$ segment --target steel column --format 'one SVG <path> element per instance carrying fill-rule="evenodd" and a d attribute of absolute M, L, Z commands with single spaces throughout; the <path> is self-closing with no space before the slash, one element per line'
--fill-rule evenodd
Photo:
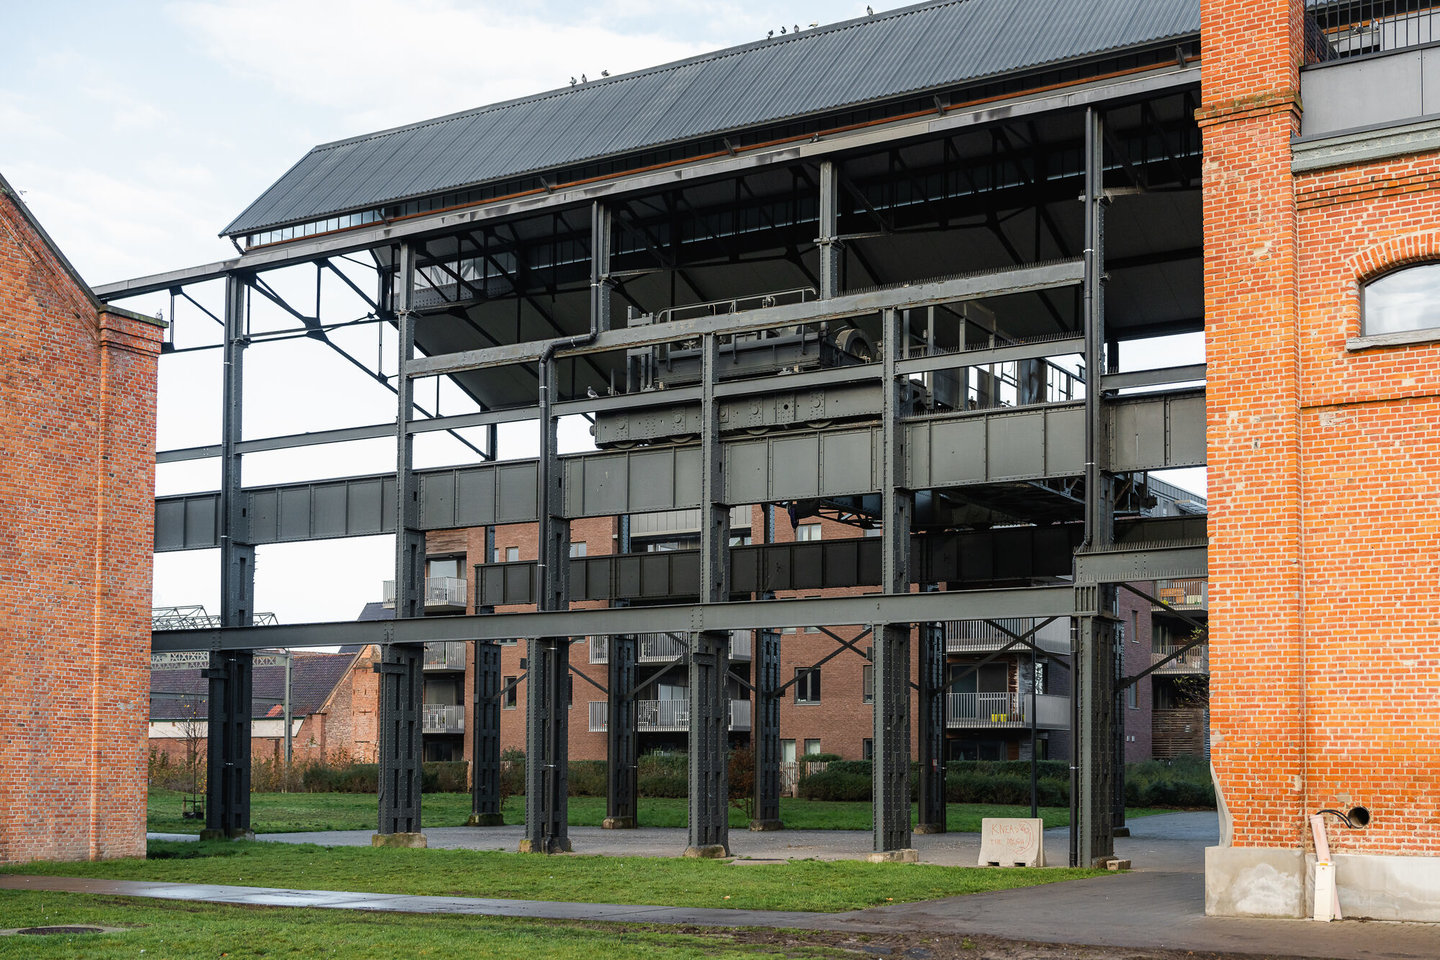
<path fill-rule="evenodd" d="M 249 533 L 247 498 L 242 486 L 242 456 L 238 448 L 243 436 L 244 353 L 248 343 L 248 279 L 231 274 L 226 277 L 222 391 L 221 484 L 219 508 L 221 560 L 221 618 L 225 627 L 251 626 L 254 606 L 254 550 Z M 202 835 L 208 838 L 250 837 L 250 790 L 253 654 L 242 652 L 212 653 L 209 669 L 203 673 L 209 684 L 206 828 Z"/>
<path fill-rule="evenodd" d="M 379 756 L 380 812 L 376 843 L 423 846 L 420 781 L 422 750 L 423 647 L 386 644 L 374 669 L 381 675 Z M 411 310 L 415 271 L 415 251 L 409 243 L 399 245 L 396 273 L 392 276 L 388 299 L 398 333 L 396 386 L 397 392 L 395 515 L 395 620 L 423 617 L 425 536 L 420 527 L 419 486 L 413 473 L 413 436 L 408 428 L 414 407 L 413 382 L 406 370 L 414 355 L 416 318 Z"/>
<path fill-rule="evenodd" d="M 723 631 L 702 631 L 693 635 L 688 665 L 689 683 L 689 835 L 686 855 L 698 857 L 728 856 L 728 751 L 729 703 L 727 689 L 729 632 Z M 702 604 L 727 602 L 730 594 L 729 510 L 725 494 L 724 459 L 720 443 L 719 405 L 714 392 L 718 376 L 718 340 L 711 333 L 703 338 L 701 429 L 701 461 L 700 600 Z"/>
<path fill-rule="evenodd" d="M 918 815 L 915 833 L 946 833 L 945 759 L 945 643 L 942 623 L 927 622 L 919 625 L 919 750 Z"/>
<path fill-rule="evenodd" d="M 874 852 L 902 858 L 911 848 L 910 797 L 910 699 L 909 694 L 910 622 L 874 623 L 874 758 L 873 762 Z M 882 588 L 886 594 L 908 594 L 911 581 L 909 554 L 913 495 L 903 487 L 906 450 L 901 422 L 902 405 L 896 371 L 901 335 L 898 311 L 888 310 L 883 313 L 884 410 L 882 417 Z"/>
<path fill-rule="evenodd" d="M 633 633 L 609 636 L 607 684 L 608 713 L 607 724 L 607 815 L 601 826 L 607 829 L 628 829 L 638 826 L 638 740 L 635 695 L 637 652 L 637 638 Z"/>
<path fill-rule="evenodd" d="M 780 781 L 779 690 L 781 686 L 780 663 L 780 635 L 778 631 L 763 629 L 754 631 L 755 647 L 753 660 L 755 672 L 755 716 L 753 728 L 755 771 L 755 807 L 750 829 L 760 831 L 778 830 L 784 828 L 780 816 Z"/>
<path fill-rule="evenodd" d="M 500 785 L 500 716 L 501 654 L 499 646 L 491 641 L 478 641 L 473 644 L 474 654 L 472 658 L 473 683 L 471 721 L 471 772 L 472 812 L 467 822 L 471 826 L 503 826 Z"/>
<path fill-rule="evenodd" d="M 820 166 L 819 235 L 816 241 L 820 255 L 820 298 L 827 299 L 838 296 L 840 292 L 843 246 L 838 237 L 839 196 L 840 192 L 839 169 L 833 160 L 823 160 Z"/>
<path fill-rule="evenodd" d="M 596 330 L 607 331 L 611 328 L 613 282 L 609 274 L 611 258 L 613 231 L 613 214 L 610 206 L 596 201 L 592 204 L 591 233 L 591 277 L 590 304 L 591 316 L 597 321 Z"/>
<path fill-rule="evenodd" d="M 1077 583 L 1077 610 L 1082 612 L 1077 632 L 1074 662 L 1071 857 L 1072 865 L 1090 865 L 1113 857 L 1112 808 L 1113 797 L 1116 669 L 1116 593 L 1114 585 Z M 1109 202 L 1104 183 L 1104 117 L 1092 107 L 1086 113 L 1085 245 L 1083 293 L 1086 379 L 1085 548 L 1104 548 L 1114 542 L 1114 483 L 1108 468 L 1109 441 L 1108 422 L 1102 403 L 1101 384 L 1105 366 L 1105 212 Z"/>
<path fill-rule="evenodd" d="M 569 636 L 547 636 L 532 639 L 528 642 L 526 729 L 526 835 L 520 846 L 521 852 L 554 853 L 572 850 L 568 834 L 568 750 Z M 550 408 L 557 385 L 553 359 L 548 353 L 540 361 L 540 440 L 537 499 L 539 505 L 537 582 L 538 610 L 543 612 L 569 609 L 569 561 L 570 525 L 563 515 L 563 474 L 558 463 L 557 424 Z"/>

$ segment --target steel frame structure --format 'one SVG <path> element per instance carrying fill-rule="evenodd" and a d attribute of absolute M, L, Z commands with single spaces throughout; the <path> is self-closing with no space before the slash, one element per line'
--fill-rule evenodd
<path fill-rule="evenodd" d="M 1182 65 L 738 156 L 254 250 L 234 260 L 99 288 L 102 298 L 119 299 L 224 278 L 224 412 L 221 444 L 160 453 L 159 462 L 221 457 L 221 491 L 158 500 L 157 549 L 222 548 L 222 629 L 155 632 L 154 650 L 211 650 L 212 749 L 207 828 L 227 837 L 248 831 L 249 661 L 253 649 L 366 642 L 382 648 L 380 835 L 420 835 L 420 647 L 426 641 L 476 641 L 473 824 L 496 822 L 500 680 L 495 640 L 526 639 L 526 849 L 547 853 L 571 849 L 566 826 L 567 694 L 570 637 L 609 636 L 609 826 L 635 825 L 635 637 L 649 631 L 686 635 L 691 748 L 689 855 L 722 855 L 729 850 L 725 756 L 729 630 L 756 631 L 757 828 L 778 829 L 778 699 L 781 628 L 848 624 L 869 631 L 874 646 L 875 851 L 892 854 L 910 847 L 911 689 L 920 691 L 921 831 L 944 830 L 943 645 L 935 624 L 956 619 L 1075 617 L 1072 863 L 1089 864 L 1110 857 L 1117 669 L 1114 585 L 1121 580 L 1205 574 L 1203 543 L 1160 523 L 1155 537 L 1116 543 L 1117 475 L 1203 463 L 1203 391 L 1184 387 L 1122 399 L 1117 391 L 1203 379 L 1203 366 L 1115 373 L 1106 313 L 1108 170 L 1147 190 L 1145 170 L 1120 152 L 1106 113 L 1198 87 L 1198 68 Z M 1014 264 L 940 279 L 847 291 L 847 264 L 875 279 L 862 245 L 898 229 L 843 170 L 856 152 L 895 149 L 887 162 L 895 177 L 909 177 L 899 147 L 960 132 L 989 131 L 997 148 L 1016 150 L 1002 124 L 1077 117 L 1083 131 L 1083 248 L 1054 261 L 1030 261 L 1000 232 Z M 735 179 L 737 198 L 748 174 L 780 170 L 815 190 L 814 300 L 660 322 L 652 315 L 613 329 L 616 296 L 635 303 L 616 264 L 615 233 L 638 222 L 637 202 L 685 186 Z M 247 441 L 240 430 L 250 291 L 279 302 L 263 272 L 362 251 L 376 256 L 380 285 L 372 303 L 378 320 L 397 329 L 394 423 Z M 428 309 L 415 301 L 436 237 L 488 258 L 489 236 L 526 218 L 589 210 L 588 329 L 567 326 L 525 290 L 525 268 L 491 261 L 514 290 L 517 317 L 529 307 L 556 335 L 416 356 L 416 330 Z M 1065 543 L 1063 574 L 1036 562 L 1018 576 L 1030 586 L 922 577 L 912 538 L 921 491 L 1003 480 L 1007 438 L 1037 450 L 1035 464 L 1008 476 L 1039 491 L 1065 479 L 1061 499 L 1080 508 L 1081 544 Z M 734 504 L 766 503 L 766 544 L 773 540 L 773 504 L 812 496 L 871 497 L 880 534 L 879 593 L 838 598 L 735 600 L 728 517 Z M 395 533 L 395 621 L 251 627 L 255 544 L 383 532 Z M 691 600 L 573 612 L 569 528 L 573 518 L 689 507 L 701 509 L 698 583 Z M 539 562 L 523 567 L 537 610 L 425 619 L 422 612 L 425 530 L 486 525 L 534 521 L 539 530 Z M 903 400 L 909 380 L 955 366 L 1023 362 L 1066 353 L 1082 354 L 1090 383 L 1083 400 L 915 419 Z M 724 380 L 720 373 L 722 343 L 740 334 L 862 318 L 878 318 L 882 354 L 878 362 L 762 380 Z M 913 320 L 939 308 L 1023 296 L 1037 297 L 1057 320 L 1065 296 L 1079 303 L 1076 328 L 1020 342 L 990 342 L 962 353 L 908 352 Z M 818 389 L 839 383 L 874 383 L 884 399 L 877 423 L 858 428 L 800 426 L 757 439 L 724 435 L 719 406 L 725 399 Z M 265 488 L 244 488 L 240 465 L 249 453 L 387 436 L 396 440 L 394 475 Z M 555 432 L 560 417 L 679 405 L 698 405 L 700 429 L 693 441 L 560 457 Z M 696 343 L 702 357 L 699 383 L 645 393 L 580 396 L 561 388 L 560 364 L 602 375 L 606 356 L 679 341 Z M 415 382 L 509 368 L 534 370 L 535 403 L 444 417 L 416 417 Z M 539 421 L 539 458 L 438 471 L 414 470 L 414 439 L 425 432 L 485 426 L 482 460 L 495 459 L 498 423 Z M 663 273 L 701 293 L 679 259 L 652 238 L 648 247 Z M 446 266 L 456 292 L 439 310 L 487 300 L 487 293 Z M 1035 249 L 1056 244 L 1062 231 L 1041 202 L 1035 206 Z M 794 477 L 779 443 L 814 451 Z M 921 650 L 919 678 L 909 677 L 914 626 Z M 663 461 L 672 482 L 659 494 L 651 467 Z M 879 232 L 843 231 L 859 217 Z M 977 533 L 937 532 L 941 545 Z M 956 457 L 957 444 L 978 444 L 975 456 Z"/>

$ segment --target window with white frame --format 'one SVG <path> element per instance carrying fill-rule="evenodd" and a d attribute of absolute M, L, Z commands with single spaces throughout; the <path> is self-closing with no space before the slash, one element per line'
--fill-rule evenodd
<path fill-rule="evenodd" d="M 867 703 L 874 703 L 874 668 L 873 664 L 865 664 L 862 668 L 862 702 Z"/>
<path fill-rule="evenodd" d="M 799 542 L 821 541 L 822 537 L 822 529 L 821 525 L 817 523 L 811 524 L 802 524 L 797 527 L 795 531 L 795 540 Z"/>
<path fill-rule="evenodd" d="M 821 694 L 820 677 L 820 669 L 815 667 L 795 668 L 795 703 L 799 704 L 808 703 L 819 703 Z"/>
<path fill-rule="evenodd" d="M 575 558 L 582 558 L 587 556 L 587 543 L 584 541 L 570 543 L 570 557 Z"/>
<path fill-rule="evenodd" d="M 1440 339 L 1440 262 L 1432 262 L 1392 270 L 1364 284 L 1361 293 L 1362 335 L 1369 337 L 1433 331 L 1435 338 Z"/>

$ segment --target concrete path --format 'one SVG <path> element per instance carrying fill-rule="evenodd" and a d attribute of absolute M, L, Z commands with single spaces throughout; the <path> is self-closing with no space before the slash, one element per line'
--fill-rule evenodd
<path fill-rule="evenodd" d="M 1011 940 L 1347 960 L 1433 960 L 1440 957 L 1440 925 L 1350 921 L 1322 924 L 1304 921 L 1212 919 L 1203 915 L 1203 848 L 1216 842 L 1218 823 L 1214 813 L 1180 813 L 1131 820 L 1131 837 L 1116 839 L 1117 853 L 1134 861 L 1135 871 L 1122 875 L 837 914 L 700 909 L 274 889 L 250 887 L 0 875 L 0 888 L 62 891 L 241 904 L 708 926 L 751 926 L 867 933 L 911 931 L 937 935 L 987 935 Z M 789 831 L 772 834 L 731 833 L 736 855 L 770 859 L 801 857 L 852 858 L 869 851 L 869 832 Z M 625 832 L 578 828 L 570 831 L 578 853 L 672 856 L 685 845 L 685 831 L 653 828 Z M 437 828 L 426 832 L 432 847 L 514 850 L 521 831 L 511 828 Z M 978 836 L 953 834 L 915 837 L 923 862 L 974 864 L 978 853 Z M 262 840 L 340 845 L 369 844 L 367 831 L 262 836 Z M 1053 829 L 1046 836 L 1047 861 L 1063 865 L 1067 858 L 1067 832 Z"/>

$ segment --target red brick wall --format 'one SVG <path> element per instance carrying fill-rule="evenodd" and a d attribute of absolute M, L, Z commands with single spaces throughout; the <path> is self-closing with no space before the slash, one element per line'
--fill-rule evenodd
<path fill-rule="evenodd" d="M 149 627 L 153 509 L 155 371 L 161 328 L 118 313 L 100 313 L 9 198 L 0 194 L 0 514 L 0 663 L 0 724 L 5 740 L 0 760 L 0 862 L 135 856 L 144 854 Z"/>
<path fill-rule="evenodd" d="M 1440 347 L 1430 344 L 1348 351 L 1344 341 L 1360 334 L 1359 284 L 1393 265 L 1440 257 L 1439 155 L 1429 154 L 1292 176 L 1289 139 L 1298 131 L 1297 68 L 1301 35 L 1300 0 L 1207 0 L 1204 5 L 1204 136 L 1211 603 L 1212 731 L 1215 767 L 1232 815 L 1236 846 L 1308 846 L 1307 814 L 1319 808 L 1365 804 L 1376 818 L 1369 830 L 1332 832 L 1331 844 L 1342 852 L 1435 854 L 1440 848 L 1440 645 L 1440 399 Z"/>

